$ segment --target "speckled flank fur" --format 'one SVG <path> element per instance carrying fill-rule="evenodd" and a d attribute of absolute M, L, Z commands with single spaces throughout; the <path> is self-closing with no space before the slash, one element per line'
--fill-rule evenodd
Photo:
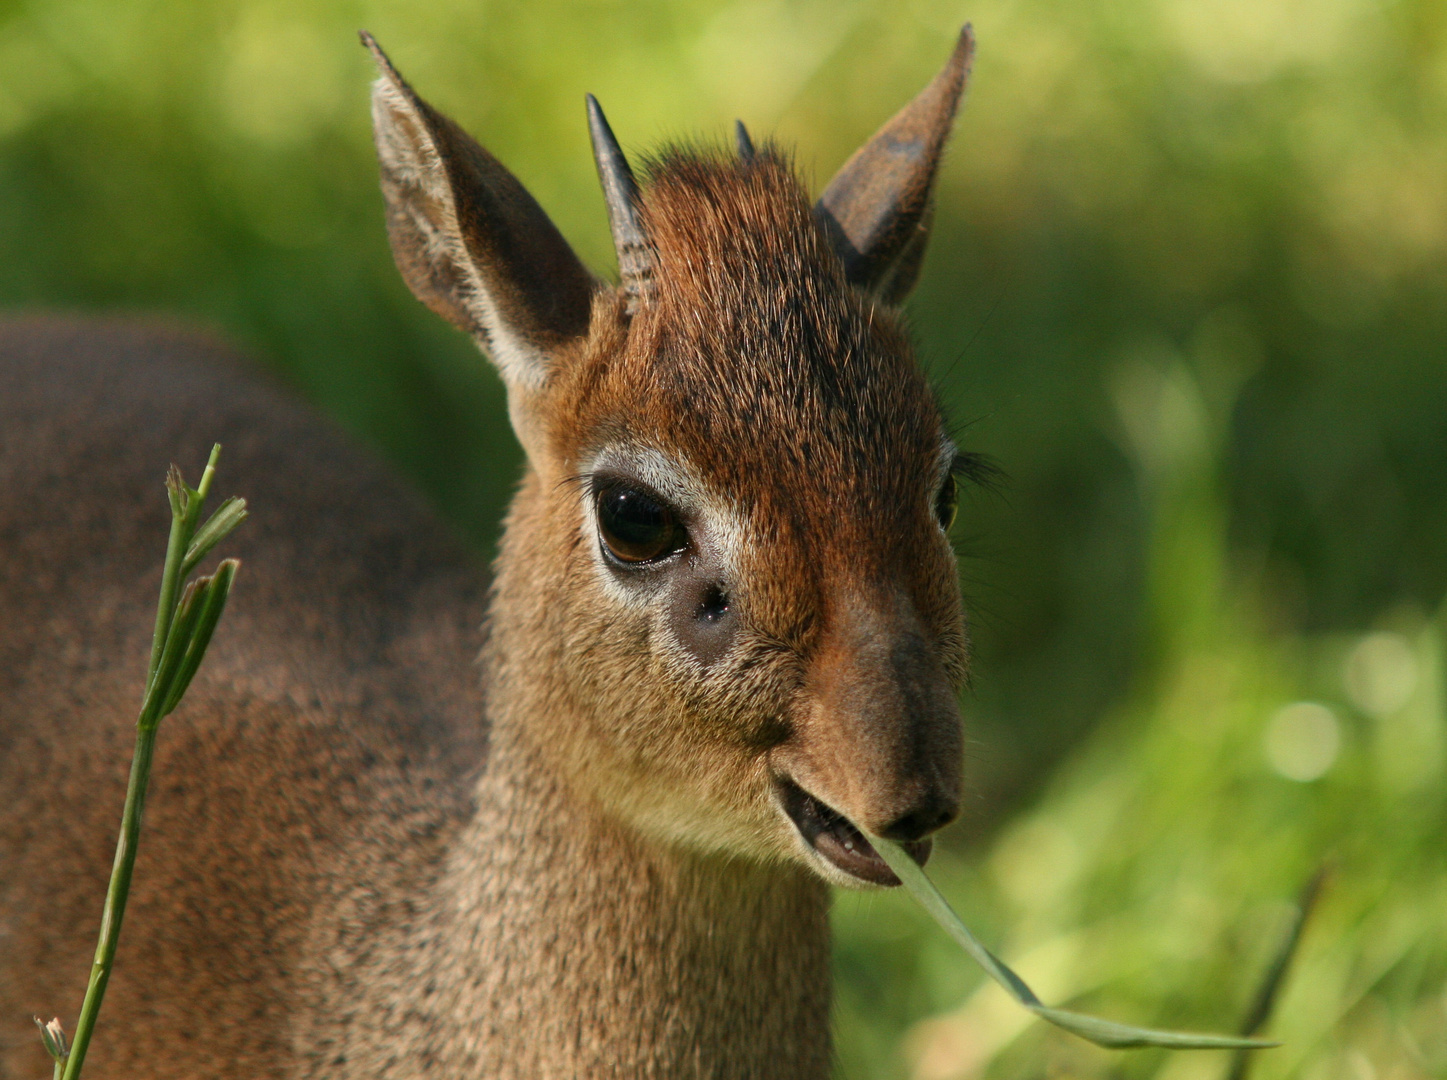
<path fill-rule="evenodd" d="M 459 545 L 394 478 L 214 342 L 183 332 L 124 324 L 34 319 L 0 328 L 0 981 L 0 1076 L 29 1079 L 47 1071 L 29 1016 L 60 1014 L 71 1027 L 86 981 L 122 803 L 168 518 L 160 468 L 173 459 L 195 470 L 214 439 L 225 443 L 223 488 L 249 498 L 255 515 L 227 546 L 243 559 L 243 582 L 184 707 L 164 723 L 125 935 L 86 1075 L 97 1077 L 282 1076 L 294 1071 L 294 1019 L 318 999 L 320 970 L 305 950 L 314 920 L 378 918 L 411 902 L 472 810 L 469 791 L 486 742 L 475 659 L 484 605 L 482 581 Z"/>
<path fill-rule="evenodd" d="M 867 830 L 917 842 L 954 816 L 961 782 L 957 691 L 967 675 L 967 634 L 941 508 L 954 452 L 894 305 L 913 280 L 927 232 L 929 192 L 970 61 L 968 29 L 942 75 L 855 156 L 814 207 L 784 153 L 666 150 L 648 164 L 630 209 L 647 242 L 631 250 L 645 271 L 628 295 L 589 274 L 512 174 L 412 91 L 369 39 L 382 71 L 372 99 L 390 235 L 401 273 L 425 303 L 476 337 L 500 370 L 528 465 L 509 513 L 492 584 L 397 480 L 216 342 L 166 327 L 54 318 L 0 326 L 0 1080 L 39 1077 L 47 1067 L 29 1016 L 76 1015 L 113 848 L 167 522 L 160 478 L 170 460 L 194 470 L 213 439 L 224 443 L 220 489 L 249 499 L 254 516 L 227 546 L 244 560 L 231 608 L 185 705 L 163 725 L 131 906 L 109 995 L 87 1066 L 88 1078 L 822 1078 L 830 1074 L 828 883 L 860 883 L 809 841 L 781 790 L 814 800 Z M 657 565 L 628 568 L 607 556 L 594 515 L 599 477 L 668 495 L 689 542 Z"/>

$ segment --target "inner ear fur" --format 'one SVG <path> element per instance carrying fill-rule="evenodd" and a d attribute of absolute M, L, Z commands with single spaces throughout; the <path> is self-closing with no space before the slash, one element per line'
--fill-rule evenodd
<path fill-rule="evenodd" d="M 892 304 L 901 302 L 915 283 L 922 262 L 932 216 L 932 195 L 935 176 L 962 95 L 967 83 L 974 52 L 974 36 L 969 24 L 962 29 L 955 49 L 945 67 L 919 95 L 892 118 L 843 165 L 815 206 L 815 216 L 844 264 L 847 280 Z"/>
<path fill-rule="evenodd" d="M 390 243 L 397 265 L 412 292 L 431 309 L 478 339 L 510 385 L 536 387 L 546 378 L 550 357 L 562 346 L 587 334 L 595 281 L 533 197 L 507 169 L 449 119 L 436 111 L 412 90 L 368 33 L 361 36 L 377 62 L 381 73 L 373 87 L 373 119 Z"/>

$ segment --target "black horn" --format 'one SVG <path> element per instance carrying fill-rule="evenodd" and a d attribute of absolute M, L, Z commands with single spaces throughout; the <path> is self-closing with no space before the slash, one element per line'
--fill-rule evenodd
<path fill-rule="evenodd" d="M 735 131 L 738 155 L 743 160 L 751 160 L 755 154 L 755 148 L 748 132 L 742 120 L 736 120 Z"/>
<path fill-rule="evenodd" d="M 637 215 L 637 185 L 624 155 L 595 97 L 589 93 L 586 98 L 591 139 L 618 259 L 621 285 L 626 297 L 626 310 L 630 315 L 635 312 L 639 301 L 649 290 L 653 269 L 652 255 Z"/>

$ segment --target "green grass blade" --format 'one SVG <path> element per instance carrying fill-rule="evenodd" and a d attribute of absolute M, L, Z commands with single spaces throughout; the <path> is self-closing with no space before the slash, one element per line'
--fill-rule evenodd
<path fill-rule="evenodd" d="M 194 493 L 202 503 L 207 498 L 215 473 L 217 463 L 221 449 L 221 444 L 215 443 L 212 449 L 197 489 Z"/>
<path fill-rule="evenodd" d="M 870 842 L 907 889 L 944 930 L 996 981 L 1024 1007 L 1051 1023 L 1099 1045 L 1110 1048 L 1128 1048 L 1152 1046 L 1179 1049 L 1256 1049 L 1279 1045 L 1272 1042 L 1236 1036 L 1167 1031 L 1133 1026 L 1045 1006 L 1024 981 L 984 946 L 971 932 L 924 871 L 902 847 L 888 840 L 871 836 Z"/>
<path fill-rule="evenodd" d="M 1274 1042 L 1238 1036 L 1151 1029 L 1124 1024 L 1070 1011 L 1039 1006 L 1031 1010 L 1049 1022 L 1102 1046 L 1117 1049 L 1148 1047 L 1161 1047 L 1179 1049 L 1261 1049 L 1280 1045 Z"/>
<path fill-rule="evenodd" d="M 152 730 L 164 714 L 162 707 L 171 696 L 171 689 L 175 685 L 176 675 L 185 659 L 188 644 L 193 639 L 197 623 L 203 613 L 206 578 L 187 583 L 171 620 L 166 638 L 160 653 L 160 661 L 149 684 L 138 718 L 138 727 Z"/>
<path fill-rule="evenodd" d="M 989 975 L 1008 990 L 1022 1004 L 1029 1008 L 1043 1007 L 1037 996 L 1019 977 L 992 953 L 975 937 L 920 867 L 901 847 L 887 840 L 870 837 L 871 842 L 906 888 L 950 937 L 956 941 Z"/>
<path fill-rule="evenodd" d="M 186 488 L 178 468 L 173 463 L 167 472 L 165 484 L 172 513 L 172 520 L 164 566 L 147 675 L 146 688 L 149 697 L 162 658 L 164 642 L 168 639 L 172 621 L 176 611 L 176 594 L 184 578 L 180 571 L 184 553 L 190 541 L 190 535 L 186 525 Z"/>
<path fill-rule="evenodd" d="M 163 643 L 168 639 L 172 620 L 177 610 L 176 593 L 195 564 L 186 565 L 199 517 L 213 478 L 221 447 L 219 443 L 213 446 L 198 489 L 190 489 L 185 483 L 179 469 L 173 464 L 169 467 L 165 482 L 172 515 L 172 522 L 164 566 L 146 685 L 148 698 L 162 660 Z"/>
<path fill-rule="evenodd" d="M 205 556 L 222 540 L 226 538 L 248 515 L 245 500 L 234 496 L 226 499 L 210 518 L 197 530 L 186 551 L 180 574 L 183 578 L 191 573 Z"/>
<path fill-rule="evenodd" d="M 1305 928 L 1330 872 L 1330 864 L 1323 864 L 1306 883 L 1298 898 L 1295 913 L 1273 959 L 1264 976 L 1241 1028 L 1242 1035 L 1252 1036 L 1262 1029 L 1270 1018 L 1277 998 L 1298 948 Z M 1229 1080 L 1247 1080 L 1250 1070 L 1250 1055 L 1239 1051 L 1233 1060 L 1227 1076 Z"/>
<path fill-rule="evenodd" d="M 204 657 L 212 636 L 224 610 L 239 562 L 236 558 L 222 561 L 213 575 L 197 579 L 198 597 L 194 605 L 198 612 L 189 630 L 189 639 L 185 644 L 185 653 L 170 681 L 171 685 L 160 711 L 160 716 L 169 715 L 175 708 L 190 684 Z"/>

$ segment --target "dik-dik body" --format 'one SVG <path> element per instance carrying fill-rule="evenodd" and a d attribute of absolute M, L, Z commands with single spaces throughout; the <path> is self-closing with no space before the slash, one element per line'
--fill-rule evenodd
<path fill-rule="evenodd" d="M 431 308 L 475 336 L 500 371 L 528 466 L 509 514 L 489 598 L 471 561 L 394 481 L 213 343 L 137 326 L 34 320 L 0 330 L 0 1077 L 35 1078 L 47 1067 L 29 1017 L 74 1016 L 85 981 L 121 800 L 167 515 L 159 478 L 171 459 L 195 470 L 213 439 L 225 444 L 221 487 L 249 498 L 254 516 L 228 547 L 244 559 L 231 609 L 184 707 L 164 724 L 130 912 L 87 1072 L 97 1077 L 825 1077 L 830 1070 L 828 884 L 891 884 L 892 876 L 858 830 L 904 840 L 920 858 L 959 805 L 966 635 L 948 529 L 962 456 L 949 439 L 896 309 L 920 267 L 936 170 L 973 49 L 967 29 L 942 74 L 848 163 L 813 208 L 786 157 L 739 134 L 737 153 L 665 150 L 638 185 L 594 101 L 588 111 L 621 269 L 617 288 L 589 274 L 530 196 L 495 159 L 419 98 L 381 56 L 373 108 L 392 247 L 407 283 Z"/>

